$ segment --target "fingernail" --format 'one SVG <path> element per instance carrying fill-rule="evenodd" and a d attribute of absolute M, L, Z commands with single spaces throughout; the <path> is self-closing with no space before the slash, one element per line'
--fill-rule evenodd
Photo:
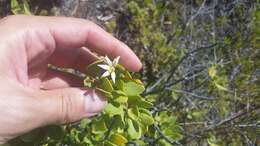
<path fill-rule="evenodd" d="M 84 94 L 84 100 L 85 112 L 87 117 L 93 116 L 97 114 L 103 110 L 104 109 L 107 102 L 105 97 L 101 94 L 97 92 L 97 91 L 93 89 L 91 89 L 87 90 Z"/>

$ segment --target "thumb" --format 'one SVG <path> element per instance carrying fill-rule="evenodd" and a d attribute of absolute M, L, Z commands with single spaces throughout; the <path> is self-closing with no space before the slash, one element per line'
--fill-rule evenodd
<path fill-rule="evenodd" d="M 64 89 L 59 89 L 43 91 L 40 91 L 39 95 L 43 100 L 43 104 L 45 104 L 45 107 L 48 107 L 45 112 L 47 112 L 45 114 L 50 118 L 46 119 L 47 124 L 52 124 L 56 123 L 60 124 L 77 121 L 85 117 L 88 117 L 93 116 L 97 114 L 102 111 L 106 104 L 106 100 L 105 97 L 100 94 L 100 93 L 93 89 L 89 89 L 85 90 L 77 88 L 62 88 Z"/>

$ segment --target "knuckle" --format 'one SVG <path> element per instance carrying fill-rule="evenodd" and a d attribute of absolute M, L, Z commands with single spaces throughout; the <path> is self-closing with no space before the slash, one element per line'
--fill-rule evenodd
<path fill-rule="evenodd" d="M 63 123 L 67 123 L 71 121 L 72 121 L 72 115 L 69 113 L 74 113 L 75 111 L 74 112 L 75 103 L 74 103 L 72 98 L 74 97 L 69 93 L 61 92 L 59 99 L 60 99 L 60 106 L 61 104 L 59 112 L 60 114 L 59 119 L 61 120 L 58 122 Z"/>
<path fill-rule="evenodd" d="M 96 23 L 89 20 L 85 20 L 85 24 L 87 24 L 87 27 L 86 27 L 88 31 L 91 31 L 96 32 L 94 31 L 99 30 L 104 31 L 102 27 L 97 24 Z"/>

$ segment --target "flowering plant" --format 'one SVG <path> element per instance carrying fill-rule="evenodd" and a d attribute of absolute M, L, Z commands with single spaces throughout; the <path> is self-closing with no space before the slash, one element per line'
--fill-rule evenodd
<path fill-rule="evenodd" d="M 92 87 L 106 95 L 108 98 L 108 104 L 104 111 L 97 117 L 89 121 L 91 127 L 84 127 L 90 130 L 88 145 L 100 145 L 119 146 L 123 146 L 130 141 L 140 139 L 148 130 L 149 126 L 153 124 L 154 120 L 149 110 L 148 109 L 152 107 L 152 103 L 147 101 L 140 95 L 145 89 L 143 84 L 140 80 L 133 78 L 129 72 L 122 66 L 118 64 L 120 57 L 118 57 L 112 61 L 106 56 L 88 66 L 86 74 L 87 74 L 83 84 L 87 87 Z"/>
<path fill-rule="evenodd" d="M 88 88 L 92 88 L 102 93 L 107 97 L 108 103 L 104 111 L 92 118 L 83 119 L 80 123 L 69 124 L 64 126 L 53 125 L 34 130 L 30 133 L 24 135 L 14 141 L 14 145 L 22 145 L 31 146 L 35 145 L 48 146 L 51 144 L 56 146 L 59 145 L 95 146 L 124 146 L 134 141 L 138 141 L 144 134 L 148 133 L 150 127 L 154 122 L 154 118 L 148 109 L 152 108 L 152 103 L 148 101 L 140 95 L 145 89 L 143 84 L 140 80 L 136 79 L 122 66 L 118 64 L 120 57 L 115 58 L 112 62 L 107 56 L 101 58 L 87 67 L 83 81 L 83 85 Z M 60 71 L 65 71 L 62 68 Z"/>

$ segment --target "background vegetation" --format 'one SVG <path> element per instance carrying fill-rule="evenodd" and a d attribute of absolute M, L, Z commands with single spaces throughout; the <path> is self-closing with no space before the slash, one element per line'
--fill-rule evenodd
<path fill-rule="evenodd" d="M 10 0 L 0 0 L 0 15 L 24 13 L 30 15 L 59 15 L 79 17 L 95 21 L 131 47 L 141 59 L 144 65 L 143 69 L 140 73 L 132 75 L 141 78 L 147 88 L 142 95 L 155 105 L 150 109 L 155 120 L 154 124 L 149 127 L 149 131 L 140 138 L 129 142 L 127 145 L 155 145 L 162 146 L 179 145 L 242 146 L 255 146 L 260 145 L 260 49 L 259 40 L 260 6 L 258 0 L 118 0 L 91 0 L 87 1 L 79 0 Z M 57 138 L 54 143 L 49 139 L 43 140 L 42 145 L 84 145 L 84 135 L 77 129 L 72 129 L 61 138 Z"/>

